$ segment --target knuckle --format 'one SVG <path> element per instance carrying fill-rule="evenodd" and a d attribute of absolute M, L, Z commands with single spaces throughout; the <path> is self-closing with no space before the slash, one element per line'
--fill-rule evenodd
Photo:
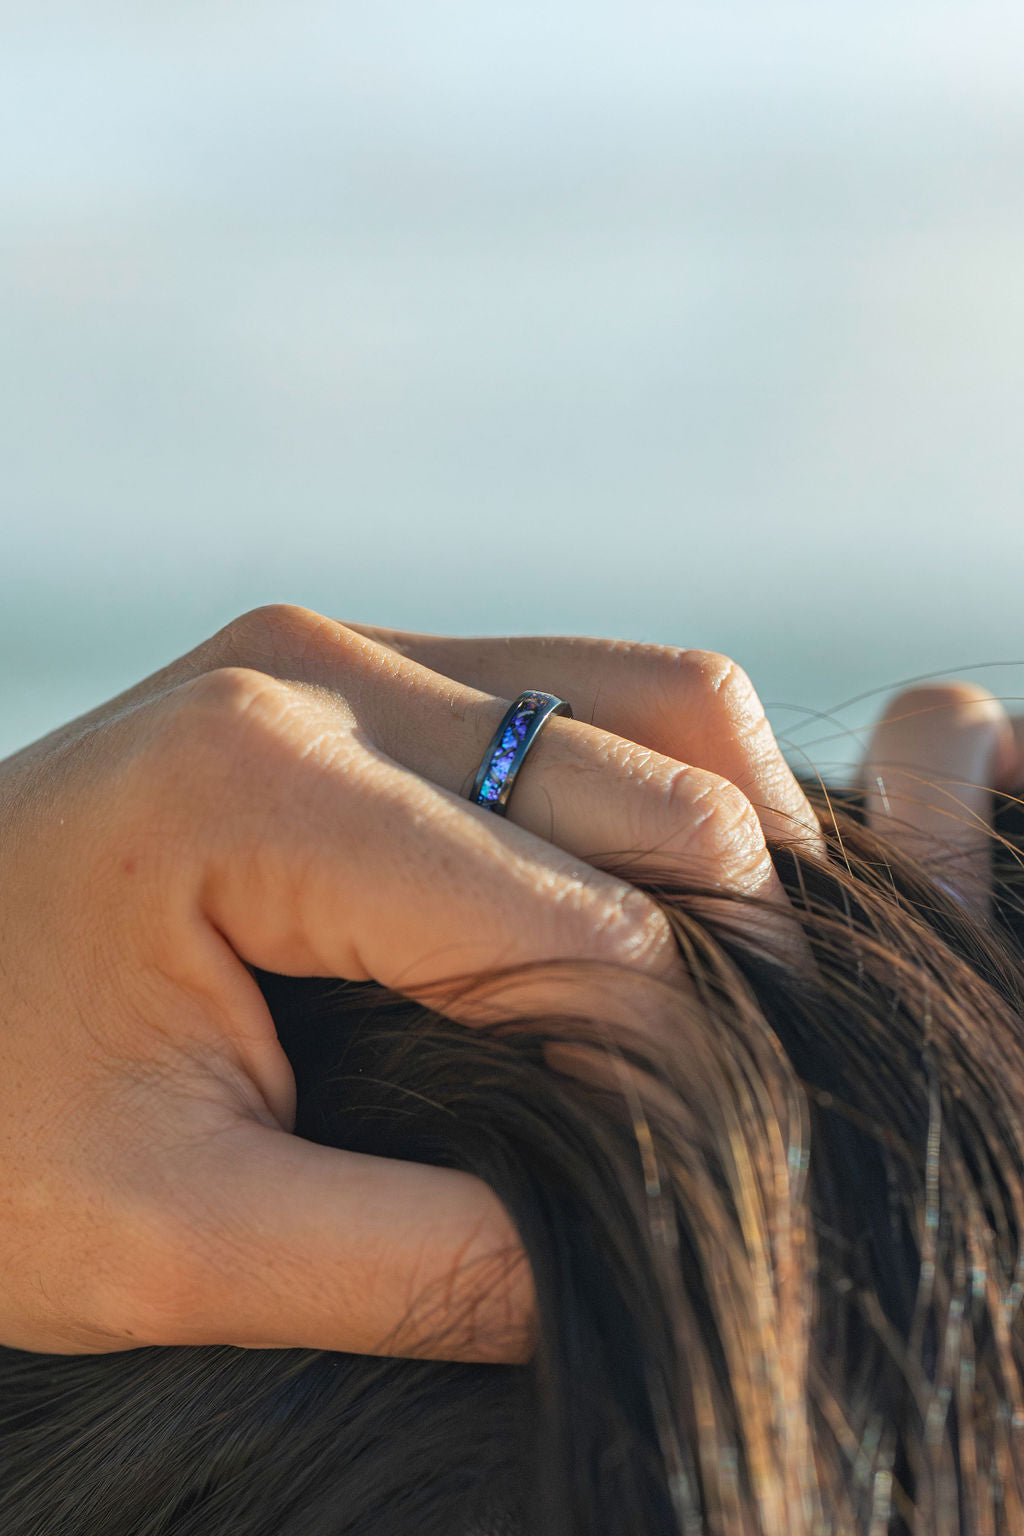
<path fill-rule="evenodd" d="M 734 659 L 721 653 L 698 648 L 663 646 L 640 642 L 617 642 L 610 654 L 619 658 L 628 672 L 642 674 L 644 689 L 660 719 L 674 729 L 682 716 L 690 718 L 711 736 L 736 735 L 748 737 L 769 729 L 764 707 L 749 675 Z"/>
<path fill-rule="evenodd" d="M 661 793 L 658 808 L 660 819 L 676 828 L 697 824 L 712 813 L 708 805 L 718 785 L 728 783 L 714 775 L 687 765 L 677 765 L 671 769 L 661 782 Z"/>
<path fill-rule="evenodd" d="M 253 666 L 278 674 L 302 673 L 309 667 L 329 658 L 333 668 L 366 649 L 368 641 L 344 625 L 309 608 L 285 603 L 261 605 L 240 615 L 215 635 L 210 643 L 212 657 L 217 665 Z"/>
<path fill-rule="evenodd" d="M 659 702 L 661 714 L 667 722 L 677 723 L 681 715 L 693 720 L 712 739 L 730 737 L 751 738 L 770 729 L 761 700 L 748 674 L 735 660 L 721 653 L 698 649 L 655 648 L 657 654 L 653 659 L 655 695 Z"/>
<path fill-rule="evenodd" d="M 683 858 L 711 882 L 732 884 L 762 869 L 770 858 L 758 812 L 744 793 L 731 781 L 710 773 L 700 773 L 702 784 L 695 796 L 691 781 L 685 783 L 686 808 L 689 824 L 684 834 Z M 680 806 L 680 820 L 683 791 L 682 774 L 676 773 L 668 788 L 669 801 Z"/>
<path fill-rule="evenodd" d="M 286 683 L 254 668 L 239 666 L 222 666 L 177 687 L 171 715 L 172 728 L 190 738 L 199 737 L 201 741 L 232 739 L 241 725 L 279 715 L 283 705 L 292 695 Z"/>
<path fill-rule="evenodd" d="M 712 652 L 698 652 L 696 665 L 703 686 L 705 709 L 737 728 L 748 730 L 764 718 L 763 706 L 751 680 L 743 668 L 728 656 Z"/>
<path fill-rule="evenodd" d="M 652 900 L 637 888 L 624 885 L 621 894 L 607 906 L 590 928 L 587 949 L 589 957 L 621 965 L 653 971 L 669 970 L 674 959 L 675 945 L 670 926 L 664 914 Z"/>
<path fill-rule="evenodd" d="M 238 616 L 222 629 L 214 639 L 220 643 L 225 656 L 236 658 L 240 664 L 246 664 L 249 658 L 275 654 L 302 640 L 324 622 L 321 615 L 301 606 L 284 603 L 270 603 L 253 608 Z"/>
<path fill-rule="evenodd" d="M 210 791 L 217 799 L 226 779 L 233 783 L 242 772 L 250 779 L 254 770 L 264 775 L 282 742 L 284 721 L 297 704 L 291 685 L 251 668 L 230 666 L 213 669 L 178 686 L 156 703 L 155 723 L 140 746 L 137 765 L 147 802 L 155 796 L 166 805 L 187 803 L 192 821 L 196 807 Z"/>
<path fill-rule="evenodd" d="M 298 704 L 292 686 L 253 669 L 225 666 L 187 680 L 142 707 L 142 713 L 133 716 L 113 782 L 103 787 L 107 803 L 116 792 L 117 824 L 107 815 L 95 867 L 109 870 L 114 890 L 128 890 L 119 868 L 136 868 L 140 859 L 153 874 L 145 889 L 155 890 L 156 870 L 163 881 L 172 870 L 176 878 L 185 879 L 199 850 L 226 828 L 225 801 L 230 800 L 235 816 L 240 803 L 254 816 L 280 782 L 295 749 L 283 723 Z"/>

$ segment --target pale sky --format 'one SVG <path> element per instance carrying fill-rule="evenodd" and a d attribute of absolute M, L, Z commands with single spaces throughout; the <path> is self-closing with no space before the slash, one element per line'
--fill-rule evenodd
<path fill-rule="evenodd" d="M 367 622 L 461 632 L 588 631 L 710 647 L 736 655 L 768 699 L 818 708 L 921 671 L 1024 657 L 1020 595 L 1024 563 L 1024 10 L 985 3 L 529 3 L 503 8 L 464 4 L 125 4 L 0 4 L 0 643 L 0 753 L 131 683 L 253 603 L 281 598 Z M 1024 696 L 1024 669 L 975 674 L 1007 693 Z M 821 767 L 856 752 L 851 738 L 820 746 Z"/>

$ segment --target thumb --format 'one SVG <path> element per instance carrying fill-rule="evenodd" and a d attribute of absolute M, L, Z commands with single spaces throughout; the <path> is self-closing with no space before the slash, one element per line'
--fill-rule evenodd
<path fill-rule="evenodd" d="M 132 1293 L 144 1330 L 138 1344 L 228 1344 L 262 1348 L 299 1346 L 349 1352 L 488 1362 L 522 1362 L 532 1353 L 534 1297 L 531 1275 L 514 1226 L 494 1192 L 480 1179 L 460 1171 L 327 1148 L 249 1119 L 176 1159 L 174 1185 L 187 1193 L 186 1212 L 167 1234 L 167 1264 L 153 1264 L 154 1283 Z"/>

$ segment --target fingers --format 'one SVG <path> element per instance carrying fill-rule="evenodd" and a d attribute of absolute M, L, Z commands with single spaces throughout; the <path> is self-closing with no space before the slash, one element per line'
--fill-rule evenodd
<path fill-rule="evenodd" d="M 819 823 L 782 754 L 750 680 L 730 659 L 712 652 L 586 638 L 528 637 L 467 639 L 412 634 L 360 625 L 345 626 L 306 609 L 279 603 L 245 613 L 190 652 L 46 740 L 48 745 L 143 704 L 222 666 L 252 667 L 279 678 L 305 680 L 338 689 L 345 677 L 346 641 L 358 633 L 385 648 L 489 695 L 510 700 L 526 687 L 546 689 L 570 700 L 576 717 L 690 766 L 712 772 L 736 785 L 754 806 L 767 836 L 794 841 L 812 853 L 824 852 Z"/>
<path fill-rule="evenodd" d="M 534 742 L 518 776 L 506 818 L 540 838 L 601 867 L 627 868 L 631 881 L 646 875 L 683 878 L 722 888 L 757 892 L 774 887 L 771 862 L 756 812 L 737 787 L 716 774 L 677 761 L 584 722 L 556 717 L 549 720 Z M 396 684 L 403 700 L 401 710 L 380 721 L 378 740 L 387 752 L 417 774 L 462 796 L 506 711 L 506 703 L 431 674 L 419 666 L 404 662 Z"/>
<path fill-rule="evenodd" d="M 198 842 L 202 873 L 197 898 L 214 934 L 196 932 L 195 982 L 219 969 L 209 946 L 223 938 L 246 962 L 284 974 L 370 979 L 418 995 L 442 979 L 535 961 L 571 958 L 611 961 L 667 977 L 676 975 L 675 947 L 661 911 L 636 889 L 399 766 L 352 724 L 349 708 L 335 697 L 234 669 L 221 669 L 189 684 L 142 768 L 149 792 L 176 806 L 183 834 Z M 161 899 L 169 899 L 167 882 L 188 878 L 180 840 L 172 834 Z M 166 966 L 180 971 L 181 957 L 167 956 Z"/>
<path fill-rule="evenodd" d="M 417 995 L 444 977 L 562 957 L 606 959 L 678 979 L 674 946 L 663 914 L 631 885 L 579 860 L 636 854 L 631 877 L 649 867 L 720 887 L 766 896 L 789 912 L 755 815 L 736 787 L 711 774 L 671 761 L 581 723 L 554 719 L 541 733 L 520 776 L 510 808 L 522 827 L 469 804 L 455 792 L 472 775 L 504 705 L 398 659 L 391 689 L 348 687 L 354 706 L 330 693 L 231 668 L 208 674 L 180 694 L 180 742 L 161 742 L 162 774 L 177 785 L 182 745 L 189 756 L 188 818 L 209 817 L 203 829 L 205 913 L 243 959 L 279 973 L 369 978 Z M 194 742 L 203 741 L 208 754 L 205 784 L 198 784 Z M 264 832 L 253 847 L 253 822 Z"/>
<path fill-rule="evenodd" d="M 1013 728 L 1002 704 L 984 687 L 965 681 L 950 681 L 912 688 L 897 695 L 888 705 L 871 738 L 860 774 L 868 825 L 918 860 L 975 915 L 984 920 L 989 916 L 991 900 L 991 787 L 1008 787 L 1019 760 Z"/>
<path fill-rule="evenodd" d="M 712 652 L 587 638 L 527 637 L 467 639 L 425 635 L 354 625 L 353 629 L 431 668 L 479 689 L 510 699 L 527 687 L 545 689 L 569 700 L 577 717 L 696 768 L 706 769 L 735 784 L 754 806 L 767 836 L 795 842 L 812 853 L 822 854 L 824 846 L 818 820 L 780 750 L 753 685 L 742 669 L 728 658 Z"/>
<path fill-rule="evenodd" d="M 530 1357 L 535 1301 L 530 1272 L 514 1226 L 490 1187 L 465 1172 L 335 1150 L 245 1120 L 175 1156 L 175 1181 L 189 1192 L 188 1210 L 175 1207 L 173 1193 L 154 1215 L 149 1184 L 142 1197 L 144 1240 L 132 1243 L 133 1269 L 117 1308 L 139 1342 L 176 1345 L 225 1343 L 248 1347 L 303 1347 L 438 1359 L 515 1362 Z"/>
<path fill-rule="evenodd" d="M 781 940 L 787 952 L 795 955 L 791 908 L 768 852 L 763 829 L 753 806 L 736 786 L 719 775 L 670 758 L 582 721 L 552 718 L 538 735 L 518 776 L 506 816 L 545 841 L 634 882 L 644 880 L 697 885 L 756 896 L 777 906 L 781 923 L 749 910 L 743 914 L 747 932 L 759 927 Z M 400 714 L 390 714 L 381 724 L 382 746 L 414 772 L 462 795 L 505 712 L 505 702 L 431 674 L 417 664 L 401 662 L 393 679 L 404 700 Z"/>
<path fill-rule="evenodd" d="M 387 710 L 386 689 L 395 677 L 399 656 L 423 663 L 438 680 L 447 676 L 493 697 L 511 699 L 525 687 L 540 687 L 570 700 L 576 717 L 694 769 L 704 770 L 734 784 L 754 807 L 765 833 L 820 855 L 825 849 L 817 818 L 780 750 L 751 680 L 732 660 L 716 653 L 583 638 L 456 639 L 341 624 L 311 611 L 287 605 L 272 605 L 241 616 L 205 643 L 103 709 L 128 708 L 224 665 L 252 667 L 278 678 L 308 681 L 344 694 L 353 686 L 352 642 L 363 636 L 376 643 L 376 663 L 362 668 L 375 692 L 378 711 Z"/>

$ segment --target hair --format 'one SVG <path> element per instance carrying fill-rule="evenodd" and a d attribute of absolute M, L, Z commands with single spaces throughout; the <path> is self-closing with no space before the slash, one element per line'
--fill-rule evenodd
<path fill-rule="evenodd" d="M 913 860 L 865 826 L 857 797 L 804 784 L 826 833 L 827 863 L 775 842 L 769 846 L 817 966 L 801 966 L 750 937 L 741 920 L 752 899 L 662 881 L 645 883 L 669 918 L 693 986 L 685 993 L 622 971 L 609 978 L 630 1007 L 606 1019 L 553 1016 L 466 1028 L 419 1004 L 366 985 L 259 975 L 299 1087 L 298 1134 L 321 1143 L 464 1168 L 489 1181 L 513 1216 L 532 1266 L 539 1306 L 539 1348 L 527 1366 L 487 1366 L 362 1357 L 320 1351 L 177 1347 L 78 1357 L 0 1350 L 0 1528 L 6 1536 L 629 1536 L 1016 1536 L 1024 1529 L 1024 911 L 1019 863 L 1024 817 L 1010 797 L 996 797 L 996 904 L 990 924 L 974 919 Z"/>

